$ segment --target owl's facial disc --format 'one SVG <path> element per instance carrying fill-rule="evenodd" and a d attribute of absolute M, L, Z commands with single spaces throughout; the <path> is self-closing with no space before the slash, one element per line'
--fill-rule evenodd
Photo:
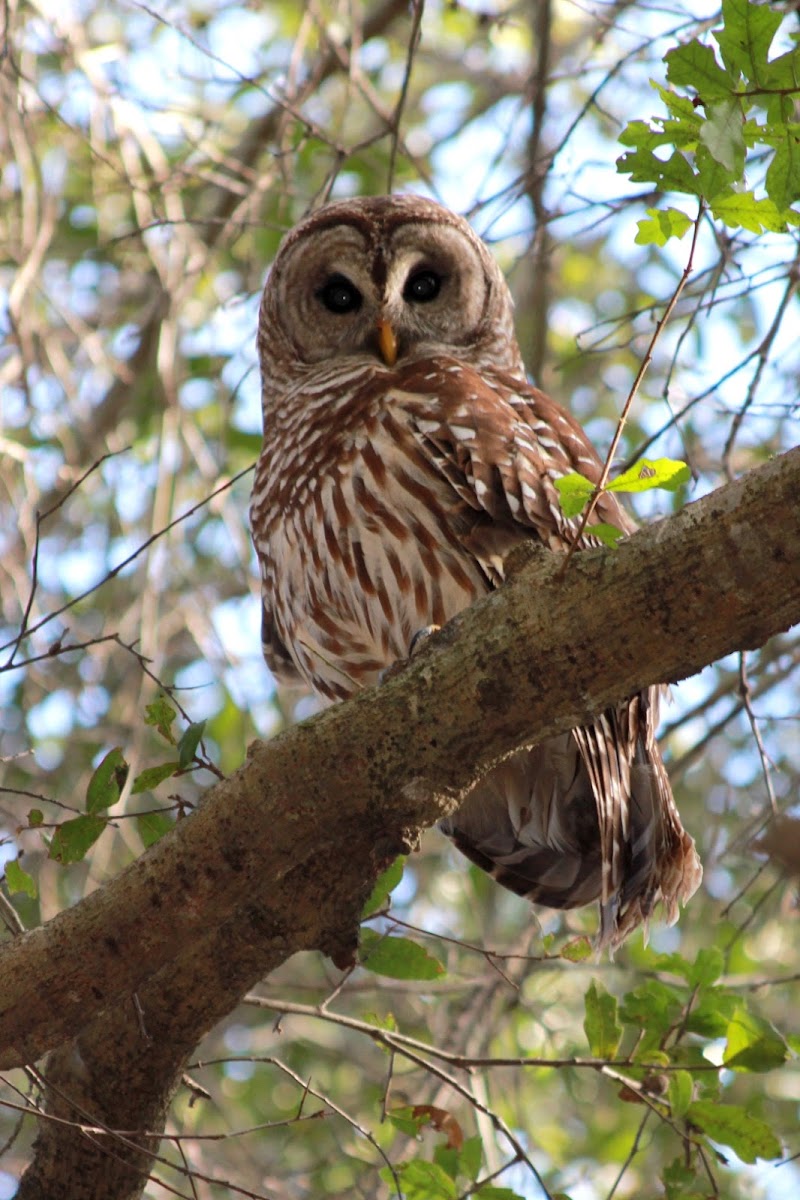
<path fill-rule="evenodd" d="M 425 354 L 438 353 L 457 355 L 480 344 L 490 333 L 498 304 L 507 304 L 503 280 L 486 251 L 468 227 L 439 219 L 439 209 L 432 210 L 436 219 L 383 219 L 379 205 L 377 219 L 370 219 L 367 206 L 362 216 L 358 205 L 348 217 L 324 225 L 325 211 L 290 239 L 275 264 L 270 297 L 271 319 L 281 326 L 297 358 L 309 366 L 364 355 L 389 368 Z"/>

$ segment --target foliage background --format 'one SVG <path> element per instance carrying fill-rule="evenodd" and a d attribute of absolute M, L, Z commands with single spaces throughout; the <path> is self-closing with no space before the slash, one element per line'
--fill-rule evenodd
<path fill-rule="evenodd" d="M 574 410 L 604 451 L 651 334 L 688 260 L 688 239 L 637 245 L 636 224 L 658 200 L 654 183 L 633 182 L 614 168 L 625 123 L 660 111 L 649 78 L 665 83 L 664 53 L 720 25 L 714 5 L 395 2 L 105 4 L 73 2 L 5 5 L 0 190 L 2 608 L 0 854 L 36 880 L 35 894 L 7 888 L 25 925 L 44 921 L 120 870 L 164 822 L 141 813 L 181 814 L 209 780 L 241 763 L 247 742 L 313 710 L 312 701 L 277 694 L 260 658 L 257 583 L 246 524 L 250 469 L 260 446 L 260 401 L 253 338 L 260 288 L 282 233 L 325 196 L 419 189 L 466 213 L 493 245 L 516 294 L 520 339 L 534 379 Z M 594 1197 L 796 1195 L 800 1075 L 791 1055 L 800 1042 L 793 825 L 767 825 L 772 811 L 793 817 L 799 771 L 797 639 L 789 634 L 680 686 L 665 716 L 665 745 L 678 804 L 705 860 L 705 884 L 676 928 L 633 939 L 612 961 L 581 957 L 594 914 L 537 915 L 457 858 L 434 833 L 408 864 L 391 906 L 397 927 L 447 968 L 427 982 L 360 968 L 346 979 L 318 956 L 300 955 L 260 989 L 274 1006 L 320 1006 L 352 1023 L 244 1005 L 199 1048 L 191 1087 L 178 1092 L 168 1130 L 189 1140 L 165 1143 L 147 1196 L 386 1196 L 459 1196 L 491 1177 L 497 1195 Z M 703 219 L 692 272 L 623 434 L 620 463 L 647 451 L 687 460 L 694 475 L 688 494 L 645 496 L 637 511 L 648 518 L 705 492 L 798 440 L 797 228 L 749 230 Z M 48 857 L 42 834 L 82 811 L 93 768 L 115 746 L 132 767 L 109 824 L 84 860 L 63 867 Z M 15 1107 L 37 1091 L 21 1071 L 4 1080 L 0 1118 L 0 1198 L 13 1196 L 36 1129 Z M 192 770 L 134 794 L 131 781 L 177 754 L 144 713 L 165 692 L 180 711 L 176 731 L 206 721 Z M 715 1148 L 685 1122 L 691 1097 L 743 1108 L 743 1129 L 772 1131 L 777 1143 L 717 1129 Z M 446 1053 L 482 1060 L 470 1073 L 423 1053 L 391 1054 L 357 1023 L 398 1030 Z M 430 1105 L 451 1115 L 414 1137 L 385 1115 L 400 1105 Z M 791 53 L 798 31 L 797 12 L 787 4 L 774 52 Z M 619 1053 L 684 1072 L 599 1067 L 616 1058 Z M 747 161 L 749 186 L 764 185 L 764 149 Z M 707 1067 L 735 1055 L 735 1025 L 746 1057 L 720 1073 Z M 565 1061 L 560 1067 L 519 1066 L 519 1056 Z M 693 221 L 697 204 L 684 195 L 675 202 Z"/>

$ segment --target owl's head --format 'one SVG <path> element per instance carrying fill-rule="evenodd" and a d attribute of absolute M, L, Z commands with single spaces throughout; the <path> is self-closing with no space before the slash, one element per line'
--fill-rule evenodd
<path fill-rule="evenodd" d="M 327 377 L 336 363 L 344 371 L 349 363 L 386 369 L 432 354 L 449 354 L 478 368 L 492 368 L 524 375 L 514 333 L 511 297 L 499 267 L 480 238 L 462 218 L 430 200 L 412 195 L 353 199 L 331 203 L 313 213 L 290 232 L 282 242 L 265 287 L 259 321 L 258 350 L 267 392 L 322 369 Z"/>

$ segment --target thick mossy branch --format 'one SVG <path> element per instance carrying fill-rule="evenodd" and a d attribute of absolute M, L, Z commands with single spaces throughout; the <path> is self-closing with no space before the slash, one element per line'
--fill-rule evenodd
<path fill-rule="evenodd" d="M 44 926 L 5 945 L 0 954 L 0 1068 L 17 1066 L 61 1046 L 48 1067 L 61 1092 L 80 1104 L 81 1120 L 116 1129 L 158 1129 L 176 1079 L 192 1048 L 258 979 L 298 950 L 317 947 L 344 963 L 354 951 L 359 913 L 377 870 L 415 835 L 447 813 L 488 764 L 518 747 L 572 727 L 645 685 L 684 678 L 732 651 L 754 648 L 800 620 L 800 449 L 795 449 L 609 550 L 580 552 L 561 576 L 562 558 L 543 552 L 517 556 L 508 585 L 457 617 L 390 681 L 252 748 L 243 767 L 209 791 L 201 808 L 114 880 Z M 86 1138 L 79 1173 L 90 1189 L 69 1196 L 133 1196 L 130 1179 L 143 1177 L 150 1156 L 102 1139 Z M 51 1181 L 61 1139 L 83 1137 L 66 1127 L 49 1126 L 40 1135 L 38 1162 L 24 1179 L 20 1197 L 37 1197 L 37 1179 Z M 128 1182 L 108 1191 L 108 1176 L 92 1191 L 88 1179 L 111 1150 Z M 60 1116 L 76 1112 L 63 1102 Z"/>

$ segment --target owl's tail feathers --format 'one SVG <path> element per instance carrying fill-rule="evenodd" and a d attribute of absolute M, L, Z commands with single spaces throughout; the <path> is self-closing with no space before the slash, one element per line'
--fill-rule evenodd
<path fill-rule="evenodd" d="M 673 924 L 679 916 L 679 907 L 693 895 L 702 880 L 702 869 L 693 840 L 683 828 L 655 737 L 658 695 L 656 688 L 632 698 L 627 704 L 603 714 L 593 725 L 572 731 L 590 782 L 596 808 L 602 867 L 600 896 L 601 925 L 598 945 L 615 947 L 632 931 L 643 923 L 646 937 L 649 917 L 660 903 L 666 923 Z"/>
<path fill-rule="evenodd" d="M 601 721 L 596 726 L 554 738 L 532 749 L 520 752 L 493 769 L 471 792 L 459 810 L 440 825 L 460 851 L 507 888 L 539 905 L 564 910 L 600 901 L 599 947 L 618 945 L 638 924 L 645 924 L 659 901 L 670 924 L 678 918 L 679 904 L 689 899 L 701 881 L 702 871 L 692 838 L 683 830 L 657 747 L 636 735 L 631 745 L 623 730 L 608 730 Z"/>

